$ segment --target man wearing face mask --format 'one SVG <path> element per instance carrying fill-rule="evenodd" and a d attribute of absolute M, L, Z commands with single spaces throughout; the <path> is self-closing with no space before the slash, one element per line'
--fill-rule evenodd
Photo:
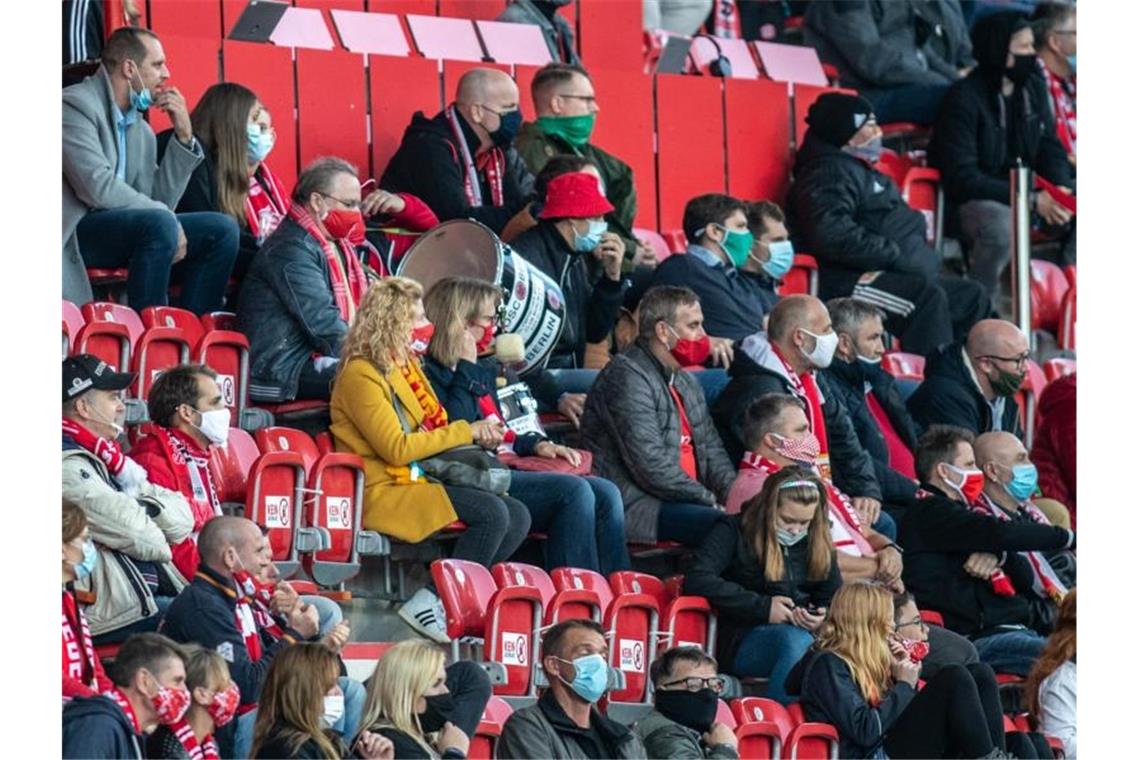
<path fill-rule="evenodd" d="M 250 339 L 250 394 L 253 399 L 277 403 L 298 399 L 328 400 L 342 342 L 370 280 L 354 246 L 363 238 L 364 222 L 361 211 L 361 187 L 355 167 L 339 158 L 320 158 L 303 170 L 294 189 L 288 214 L 256 253 L 239 298 L 237 317 L 239 327 Z"/>
<path fill-rule="evenodd" d="M 738 740 L 731 728 L 716 720 L 719 699 L 724 687 L 724 680 L 718 676 L 717 661 L 703 652 L 699 647 L 687 646 L 668 649 L 653 662 L 650 668 L 650 677 L 654 686 L 654 711 L 638 722 L 635 729 L 644 744 L 648 756 L 655 758 L 738 758 Z"/>
<path fill-rule="evenodd" d="M 1032 30 L 1027 19 L 1018 12 L 1006 11 L 987 16 L 974 26 L 971 34 L 978 66 L 968 77 L 952 86 L 940 106 L 929 148 L 930 163 L 941 171 L 942 184 L 950 201 L 956 205 L 962 236 L 968 252 L 970 275 L 992 294 L 997 293 L 1002 273 L 1010 258 L 1011 244 L 1010 171 L 1019 159 L 1038 176 L 1070 193 L 1075 189 L 1073 169 L 1057 136 L 1044 84 L 1037 72 Z M 1045 190 L 1033 190 L 1029 205 L 1037 220 L 1062 234 L 1064 240 L 1062 256 L 1064 263 L 1075 263 L 1076 252 L 1074 216 Z"/>
<path fill-rule="evenodd" d="M 1023 434 L 1017 401 L 1014 397 L 1024 380 L 1029 353 L 1028 340 L 1015 324 L 1002 320 L 984 320 L 973 327 L 964 343 L 951 344 L 927 359 L 923 381 L 907 401 L 907 406 L 920 428 L 925 429 L 934 424 L 953 425 L 967 429 L 976 435 L 986 432 L 1005 431 L 1019 437 Z"/>
<path fill-rule="evenodd" d="M 882 149 L 882 134 L 870 103 L 860 96 L 841 93 L 823 93 L 808 110 L 808 130 L 796 156 L 793 184 L 788 195 L 788 212 L 798 245 L 816 256 L 820 267 L 820 298 L 851 296 L 878 306 L 887 314 L 886 327 L 901 340 L 904 351 L 925 354 L 963 336 L 970 326 L 990 313 L 989 295 L 976 282 L 941 272 L 941 257 L 927 242 L 927 225 L 923 214 L 909 207 L 892 179 L 875 168 Z"/>
<path fill-rule="evenodd" d="M 839 336 L 835 357 L 824 373 L 839 401 L 846 409 L 860 443 L 872 459 L 885 502 L 891 505 L 903 504 L 912 497 L 916 486 L 913 451 L 916 445 L 917 431 L 894 378 L 882 368 L 880 363 L 885 351 L 883 336 L 883 314 L 878 308 L 852 297 L 829 300 L 827 305 L 834 329 Z"/>
<path fill-rule="evenodd" d="M 639 335 L 636 341 L 601 370 L 587 398 L 581 425 L 583 441 L 594 458 L 594 473 L 618 485 L 626 510 L 627 541 L 652 544 L 662 539 L 691 545 L 698 543 L 711 526 L 725 517 L 721 509 L 736 474 L 713 423 L 699 382 L 681 368 L 702 361 L 710 351 L 700 301 L 691 289 L 663 286 L 649 289 L 639 305 Z"/>
<path fill-rule="evenodd" d="M 85 267 L 128 268 L 127 300 L 134 310 L 167 303 L 167 290 L 172 280 L 182 285 L 178 305 L 199 314 L 221 308 L 225 287 L 237 256 L 238 228 L 234 220 L 218 213 L 174 214 L 174 210 L 204 152 L 193 134 L 186 103 L 177 89 L 167 84 L 170 75 L 161 43 L 154 33 L 139 27 L 123 27 L 111 34 L 103 50 L 98 72 L 63 91 L 63 297 L 80 304 L 94 299 Z M 142 116 L 152 105 L 169 116 L 176 136 L 159 153 L 154 132 Z"/>
<path fill-rule="evenodd" d="M 174 725 L 184 716 L 191 703 L 191 695 L 186 686 L 185 664 L 180 647 L 164 636 L 153 633 L 140 633 L 129 638 L 118 651 L 110 671 L 113 688 L 101 695 L 74 698 L 63 709 L 62 758 L 143 758 L 144 737 L 160 725 Z"/>
<path fill-rule="evenodd" d="M 800 399 L 807 413 L 811 431 L 820 446 L 815 460 L 822 475 L 851 497 L 854 505 L 865 522 L 890 538 L 894 537 L 894 524 L 889 515 L 881 514 L 881 490 L 872 460 L 860 444 L 846 410 L 831 390 L 827 378 L 817 371 L 830 366 L 839 340 L 826 309 L 819 299 L 805 294 L 782 298 L 769 316 L 768 332 L 755 332 L 742 342 L 729 371 L 731 380 L 711 409 L 729 456 L 739 461 L 745 450 L 741 427 L 746 410 L 754 400 L 767 393 L 791 395 Z"/>
<path fill-rule="evenodd" d="M 87 613 L 95 644 L 121 642 L 131 633 L 156 629 L 161 614 L 187 582 L 172 562 L 171 546 L 187 540 L 192 530 L 193 518 L 189 505 L 179 493 L 149 482 L 145 470 L 124 454 L 116 439 L 124 432 L 121 423 L 125 410 L 120 394 L 134 382 L 134 374 L 117 373 L 103 361 L 91 355 L 79 355 L 63 360 L 62 449 L 62 497 L 83 506 L 99 557 L 92 574 L 75 582 L 78 590 L 99 592 Z"/>
<path fill-rule="evenodd" d="M 394 193 L 411 193 L 424 201 L 441 221 L 468 218 L 481 222 L 500 235 L 509 221 L 529 203 L 533 192 L 534 178 L 512 145 L 522 123 L 518 88 L 509 75 L 496 69 L 474 68 L 460 77 L 454 102 L 430 120 L 420 111 L 414 114 L 399 147 L 390 160 L 380 180 L 380 187 Z"/>
<path fill-rule="evenodd" d="M 594 705 L 607 692 L 609 679 L 608 648 L 604 631 L 599 624 L 590 620 L 576 619 L 562 622 L 548 629 L 542 639 L 542 668 L 550 686 L 535 705 L 514 712 L 505 724 L 496 752 L 500 759 L 550 758 L 646 758 L 646 751 L 637 735 L 627 727 L 605 717 Z"/>
<path fill-rule="evenodd" d="M 1066 2 L 1043 2 L 1038 5 L 1033 15 L 1034 42 L 1038 58 L 1038 69 L 1045 79 L 1057 137 L 1067 154 L 1068 159 L 1075 169 L 1077 137 L 1076 130 L 1076 75 L 1077 41 L 1076 10 L 1074 4 Z"/>
<path fill-rule="evenodd" d="M 916 458 L 916 469 L 922 484 L 914 500 L 907 506 L 900 524 L 900 542 L 908 551 L 903 580 L 921 608 L 941 612 L 947 628 L 972 639 L 981 659 L 996 671 L 1026 675 L 1044 644 L 1044 638 L 1030 628 L 1033 619 L 1026 593 L 1032 593 L 1034 578 L 1032 565 L 1019 553 L 1030 551 L 1047 552 L 1075 547 L 1075 534 L 1062 528 L 1030 522 L 1015 522 L 976 512 L 969 507 L 983 491 L 984 475 L 977 467 L 972 445 L 975 438 L 968 430 L 937 424 L 920 436 Z"/>
<path fill-rule="evenodd" d="M 753 235 L 753 245 L 746 262 L 740 269 L 741 273 L 751 275 L 759 286 L 756 291 L 762 302 L 765 313 L 770 312 L 780 298 L 775 289 L 793 266 L 795 254 L 794 247 L 790 239 L 783 212 L 776 203 L 766 200 L 746 203 L 747 226 Z"/>

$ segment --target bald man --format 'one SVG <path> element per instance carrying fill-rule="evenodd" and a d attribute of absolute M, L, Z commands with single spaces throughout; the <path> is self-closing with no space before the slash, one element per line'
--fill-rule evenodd
<path fill-rule="evenodd" d="M 425 201 L 441 221 L 460 218 L 475 219 L 500 234 L 511 218 L 528 204 L 533 194 L 534 178 L 512 145 L 522 123 L 517 86 L 510 76 L 496 69 L 475 68 L 463 75 L 458 84 L 454 102 L 430 120 L 421 112 L 415 113 L 398 149 L 382 175 L 380 185 L 385 191 L 410 193 Z"/>
<path fill-rule="evenodd" d="M 1014 323 L 1003 320 L 989 319 L 978 322 L 969 332 L 965 341 L 949 345 L 929 357 L 926 364 L 924 381 L 906 403 L 917 424 L 924 430 L 934 424 L 948 424 L 964 428 L 975 434 L 997 431 L 1011 432 L 1019 437 L 1023 436 L 1018 405 L 1014 397 L 1024 379 L 1030 352 L 1027 338 Z"/>
<path fill-rule="evenodd" d="M 850 496 L 861 517 L 876 530 L 894 540 L 895 525 L 888 515 L 881 515 L 881 488 L 876 476 L 873 461 L 860 444 L 847 412 L 819 369 L 825 368 L 831 363 L 838 341 L 826 307 L 819 299 L 805 294 L 783 298 L 769 314 L 768 333 L 757 332 L 745 338 L 736 350 L 729 370 L 730 382 L 712 407 L 713 417 L 730 458 L 739 462 L 745 450 L 741 426 L 748 406 L 764 394 L 773 393 L 797 396 L 806 407 L 812 434 L 819 444 L 817 462 L 824 477 L 832 479 L 839 489 Z"/>

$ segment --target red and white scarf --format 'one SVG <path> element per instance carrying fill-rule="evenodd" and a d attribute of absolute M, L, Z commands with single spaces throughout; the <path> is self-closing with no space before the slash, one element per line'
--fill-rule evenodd
<path fill-rule="evenodd" d="M 116 687 L 103 693 L 103 696 L 107 697 L 116 703 L 128 718 L 133 728 L 134 734 L 142 734 L 142 728 L 135 713 L 133 708 L 121 690 Z"/>
<path fill-rule="evenodd" d="M 206 737 L 205 742 L 200 744 L 187 719 L 183 718 L 168 727 L 189 755 L 190 760 L 218 760 L 219 756 L 218 748 L 212 735 Z"/>
<path fill-rule="evenodd" d="M 1067 81 L 1049 70 L 1039 58 L 1038 65 L 1047 83 L 1053 114 L 1055 129 L 1058 138 L 1067 153 L 1075 155 L 1077 146 L 1076 119 L 1076 89 L 1075 74 L 1071 81 Z"/>
<path fill-rule="evenodd" d="M 336 247 L 326 239 L 308 211 L 294 201 L 290 206 L 288 213 L 289 217 L 308 232 L 320 245 L 328 263 L 333 297 L 342 318 L 346 323 L 350 323 L 369 283 L 363 267 L 357 256 L 355 248 L 348 240 L 336 240 Z M 343 256 L 338 255 L 337 246 Z"/>
<path fill-rule="evenodd" d="M 82 683 L 93 691 L 97 691 L 98 685 L 95 666 L 97 655 L 86 618 L 81 613 L 74 595 L 65 589 L 62 596 L 62 662 L 64 673 Z"/>
<path fill-rule="evenodd" d="M 785 375 L 793 389 L 793 393 L 802 400 L 807 408 L 807 414 L 812 433 L 816 436 L 820 445 L 820 453 L 817 459 L 817 463 L 821 476 L 829 483 L 831 476 L 828 442 L 824 416 L 822 408 L 824 401 L 814 377 L 814 372 L 810 371 L 797 375 L 791 366 L 783 357 L 777 346 L 773 343 L 770 348 L 784 369 Z"/>
<path fill-rule="evenodd" d="M 72 438 L 77 444 L 93 454 L 106 465 L 111 475 L 116 476 L 123 472 L 127 459 L 117 441 L 97 436 L 85 427 L 72 420 L 62 418 L 62 433 Z"/>
<path fill-rule="evenodd" d="M 180 434 L 170 429 L 156 426 L 154 432 L 172 468 L 179 490 L 187 499 L 190 504 L 194 520 L 193 530 L 197 533 L 209 519 L 222 514 L 220 501 L 210 474 L 208 466 L 209 460 L 208 455 L 200 455 L 191 450 Z"/>
<path fill-rule="evenodd" d="M 506 161 L 504 151 L 496 146 L 473 159 L 457 112 L 454 105 L 447 107 L 446 112 L 455 140 L 459 147 L 460 155 L 456 158 L 461 162 L 464 173 L 464 189 L 469 206 L 485 206 L 479 176 L 481 172 L 486 177 L 491 193 L 491 206 L 500 207 L 504 204 L 503 181 Z"/>
<path fill-rule="evenodd" d="M 288 194 L 279 180 L 270 170 L 264 162 L 257 171 L 249 177 L 249 187 L 244 205 L 247 222 L 251 233 L 256 239 L 259 245 L 273 232 L 287 213 L 290 203 Z"/>
<path fill-rule="evenodd" d="M 817 467 L 812 471 L 822 479 L 828 491 L 830 533 L 836 550 L 854 556 L 872 557 L 876 553 L 862 532 L 862 522 L 849 498 L 831 484 L 830 480 L 821 476 Z M 745 451 L 739 466 L 739 470 L 758 470 L 770 476 L 781 470 L 781 466 L 765 458 Z"/>
<path fill-rule="evenodd" d="M 262 644 L 249 597 L 239 591 L 240 587 L 236 579 L 233 586 L 221 583 L 201 571 L 196 576 L 219 590 L 228 597 L 235 600 L 235 624 L 244 641 L 247 653 L 251 661 L 259 661 L 262 655 Z"/>
<path fill-rule="evenodd" d="M 1061 581 L 1046 558 L 1040 552 L 1034 551 L 1020 552 L 1029 562 L 1032 567 L 1034 576 L 1033 585 L 1034 590 L 1041 598 L 1053 600 L 1058 605 L 1068 591 Z M 994 517 L 1003 521 L 1011 521 L 1010 515 L 999 505 L 983 492 L 976 503 L 969 506 L 974 512 Z M 1043 525 L 1051 525 L 1046 516 L 1030 501 L 1020 505 L 1022 510 L 1037 523 Z"/>
<path fill-rule="evenodd" d="M 714 19 L 713 30 L 714 36 L 722 38 L 731 38 L 738 39 L 742 37 L 740 15 L 737 7 L 736 0 L 716 0 L 713 13 Z"/>

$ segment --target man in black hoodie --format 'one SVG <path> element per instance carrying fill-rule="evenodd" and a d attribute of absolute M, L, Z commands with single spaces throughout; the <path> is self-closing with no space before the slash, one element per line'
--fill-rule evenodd
<path fill-rule="evenodd" d="M 809 108 L 807 119 L 809 129 L 795 159 L 795 180 L 789 192 L 788 211 L 797 249 L 814 254 L 820 265 L 820 298 L 851 296 L 875 305 L 887 313 L 886 327 L 901 338 L 903 350 L 923 355 L 963 336 L 970 326 L 990 313 L 989 298 L 980 286 L 964 278 L 941 274 L 941 256 L 927 244 L 925 217 L 907 205 L 892 179 L 873 168 L 881 153 L 881 134 L 871 104 L 861 96 L 826 92 Z"/>
<path fill-rule="evenodd" d="M 190 706 L 190 696 L 186 688 L 186 671 L 182 652 L 174 642 L 157 633 L 142 633 L 130 637 L 121 647 L 109 672 L 115 687 L 105 695 L 73 698 L 63 709 L 62 758 L 142 758 L 143 735 L 152 732 L 161 721 L 170 722 L 171 706 L 180 700 L 168 698 L 175 692 L 182 692 L 184 698 L 181 702 L 184 708 Z M 160 707 L 169 713 L 165 716 L 159 712 Z"/>
<path fill-rule="evenodd" d="M 997 288 L 1002 270 L 1009 260 L 1011 241 L 1009 172 L 1019 157 L 1035 174 L 1068 191 L 1074 187 L 1072 168 L 1056 135 L 1044 84 L 1037 72 L 1032 30 L 1027 19 L 1019 13 L 1009 11 L 992 14 L 976 24 L 972 33 L 974 51 L 979 66 L 965 79 L 953 85 L 941 103 L 929 150 L 932 164 L 941 171 L 943 187 L 952 202 L 957 204 L 961 231 L 969 252 L 970 274 L 993 295 Z M 1065 226 L 1065 263 L 1075 262 L 1075 228 L 1070 223 L 1073 215 L 1043 190 L 1032 192 L 1031 208 L 1047 226 Z"/>
<path fill-rule="evenodd" d="M 391 159 L 381 178 L 380 187 L 391 192 L 408 192 L 424 200 L 441 221 L 460 218 L 471 218 L 484 224 L 497 234 L 501 233 L 509 220 L 528 203 L 533 191 L 534 179 L 512 144 L 522 122 L 518 88 L 509 75 L 495 69 L 475 68 L 463 75 L 458 83 L 455 102 L 430 120 L 421 112 L 415 113 L 398 149 Z"/>

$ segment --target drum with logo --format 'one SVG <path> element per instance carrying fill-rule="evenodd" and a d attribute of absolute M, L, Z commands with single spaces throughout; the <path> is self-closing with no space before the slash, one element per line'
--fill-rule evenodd
<path fill-rule="evenodd" d="M 517 369 L 522 373 L 543 366 L 559 338 L 565 318 L 565 299 L 557 283 L 500 240 L 487 226 L 472 220 L 453 220 L 443 223 L 421 236 L 402 258 L 396 274 L 418 281 L 426 291 L 439 280 L 449 276 L 467 276 L 498 284 L 504 289 L 505 320 L 501 331 L 520 335 L 525 347 L 524 361 Z"/>

